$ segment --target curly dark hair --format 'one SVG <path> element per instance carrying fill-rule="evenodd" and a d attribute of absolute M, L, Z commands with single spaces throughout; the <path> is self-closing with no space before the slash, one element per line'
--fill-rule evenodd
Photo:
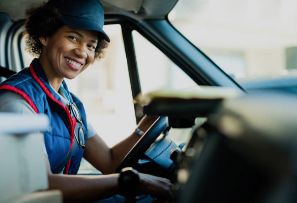
<path fill-rule="evenodd" d="M 39 5 L 39 6 L 26 10 L 26 14 L 27 18 L 25 24 L 25 29 L 24 34 L 28 35 L 27 36 L 26 41 L 26 49 L 31 55 L 39 57 L 42 49 L 42 45 L 40 41 L 40 37 L 46 38 L 47 37 L 51 37 L 54 33 L 65 24 L 61 21 L 61 15 L 59 10 L 44 3 Z M 98 41 L 97 46 L 95 50 L 95 59 L 97 58 L 99 59 L 104 57 L 104 49 L 108 47 L 109 43 L 105 39 L 98 37 Z"/>

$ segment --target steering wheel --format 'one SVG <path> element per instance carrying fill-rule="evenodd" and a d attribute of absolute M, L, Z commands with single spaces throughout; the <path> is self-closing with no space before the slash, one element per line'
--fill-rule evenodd
<path fill-rule="evenodd" d="M 153 124 L 139 140 L 129 152 L 117 168 L 114 173 L 118 173 L 120 172 L 122 168 L 134 166 L 142 155 L 144 154 L 151 145 L 167 127 L 166 121 L 166 117 L 159 117 Z"/>

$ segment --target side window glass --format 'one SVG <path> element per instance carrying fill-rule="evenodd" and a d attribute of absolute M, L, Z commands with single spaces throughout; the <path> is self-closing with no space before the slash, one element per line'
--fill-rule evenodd
<path fill-rule="evenodd" d="M 142 36 L 136 31 L 132 31 L 135 48 L 136 55 L 139 74 L 141 87 L 143 94 L 159 89 L 165 89 L 176 90 L 189 89 L 194 90 L 200 88 L 193 80 L 174 63 L 162 52 Z M 191 128 L 182 128 L 184 129 L 171 128 L 169 134 L 170 138 L 176 143 L 179 144 L 185 141 L 189 138 Z"/>
<path fill-rule="evenodd" d="M 142 92 L 144 94 L 152 91 L 158 89 L 173 89 L 175 90 L 191 88 L 198 88 L 197 84 L 165 55 L 158 49 L 136 31 L 133 31 L 133 36 L 138 67 L 141 84 Z"/>

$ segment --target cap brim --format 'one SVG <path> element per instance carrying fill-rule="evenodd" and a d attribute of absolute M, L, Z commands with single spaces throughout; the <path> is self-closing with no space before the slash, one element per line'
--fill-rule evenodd
<path fill-rule="evenodd" d="M 98 31 L 103 37 L 107 42 L 110 42 L 110 38 L 108 36 L 100 27 L 97 23 L 89 19 L 77 17 L 71 16 L 67 16 L 65 15 L 61 17 L 62 22 L 68 26 L 75 29 L 87 30 L 91 30 Z"/>

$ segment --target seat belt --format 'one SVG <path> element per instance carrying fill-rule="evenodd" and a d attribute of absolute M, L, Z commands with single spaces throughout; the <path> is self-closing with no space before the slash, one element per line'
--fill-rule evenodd
<path fill-rule="evenodd" d="M 0 76 L 3 77 L 8 78 L 17 72 L 7 69 L 9 68 L 1 67 L 0 65 L 0 74 L 1 72 Z"/>
<path fill-rule="evenodd" d="M 74 139 L 70 152 L 69 150 L 69 152 L 58 166 L 52 171 L 54 174 L 58 174 L 61 173 L 64 168 L 67 164 L 74 153 L 78 145 L 78 144 L 75 138 Z M 76 133 L 78 128 L 78 125 L 76 125 L 74 133 Z"/>

